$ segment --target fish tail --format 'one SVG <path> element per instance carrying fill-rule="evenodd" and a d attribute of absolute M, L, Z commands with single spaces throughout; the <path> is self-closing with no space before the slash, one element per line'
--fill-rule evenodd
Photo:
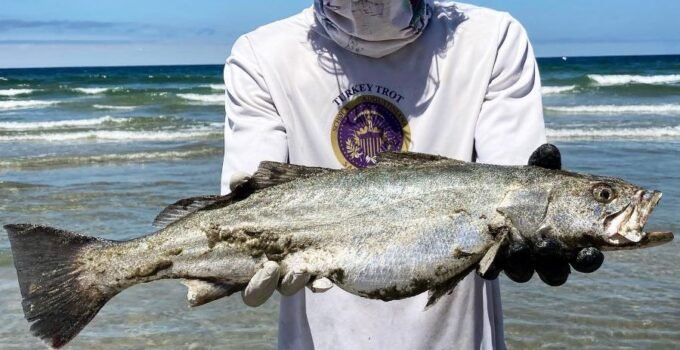
<path fill-rule="evenodd" d="M 98 312 L 118 291 L 102 288 L 86 283 L 87 278 L 83 278 L 83 265 L 77 260 L 83 250 L 115 244 L 114 242 L 86 236 L 49 227 L 23 224 L 3 226 L 8 233 L 18 277 L 20 289 L 23 298 L 22 305 L 26 319 L 32 323 L 30 329 L 33 334 L 40 338 L 53 348 L 60 348 L 74 338 L 92 319 Z"/>

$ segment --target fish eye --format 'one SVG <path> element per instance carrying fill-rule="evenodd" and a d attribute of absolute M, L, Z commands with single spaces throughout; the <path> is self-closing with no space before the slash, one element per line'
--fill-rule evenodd
<path fill-rule="evenodd" d="M 596 184 L 593 188 L 593 195 L 595 200 L 601 203 L 606 204 L 612 202 L 616 198 L 616 194 L 613 188 L 607 184 L 602 183 Z"/>

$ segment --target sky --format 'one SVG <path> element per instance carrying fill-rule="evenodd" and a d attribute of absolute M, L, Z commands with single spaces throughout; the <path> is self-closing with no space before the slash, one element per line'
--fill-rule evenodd
<path fill-rule="evenodd" d="M 0 0 L 0 68 L 34 67 L 147 65 L 186 64 L 222 64 L 235 40 L 239 36 L 267 23 L 290 16 L 312 5 L 312 0 L 102 0 Z M 680 54 L 680 0 L 649 0 L 644 2 L 629 0 L 539 0 L 471 0 L 470 3 L 509 12 L 526 26 L 538 57 L 668 54 Z"/>

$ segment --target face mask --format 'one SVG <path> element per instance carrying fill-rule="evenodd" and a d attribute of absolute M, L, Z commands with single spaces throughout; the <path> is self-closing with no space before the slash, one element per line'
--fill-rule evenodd
<path fill-rule="evenodd" d="M 422 33 L 429 21 L 432 11 L 430 0 L 315 0 L 314 9 L 317 20 L 332 40 L 342 47 L 358 54 L 376 58 L 388 55 L 416 40 Z"/>

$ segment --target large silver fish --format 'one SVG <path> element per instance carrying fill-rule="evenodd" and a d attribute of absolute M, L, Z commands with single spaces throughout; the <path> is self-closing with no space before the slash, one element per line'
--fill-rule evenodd
<path fill-rule="evenodd" d="M 42 226 L 26 225 L 7 225 L 22 294 L 25 316 L 32 324 L 31 331 L 54 348 L 61 347 L 79 333 L 107 301 L 121 291 L 136 284 L 167 278 L 184 279 L 192 305 L 199 305 L 241 290 L 268 259 L 279 263 L 284 273 L 292 269 L 308 271 L 314 277 L 327 277 L 344 290 L 362 297 L 386 300 L 400 299 L 431 291 L 430 305 L 450 290 L 466 275 L 477 268 L 482 274 L 489 269 L 501 247 L 513 241 L 533 242 L 548 238 L 558 240 L 566 250 L 592 246 L 607 250 L 652 246 L 670 241 L 674 236 L 670 232 L 645 233 L 642 228 L 662 195 L 614 178 L 594 176 L 530 166 L 500 166 L 469 163 L 429 155 L 385 153 L 375 167 L 362 170 L 334 170 L 264 162 L 250 180 L 234 190 L 230 195 L 193 198 L 180 201 L 163 211 L 155 223 L 168 225 L 153 234 L 129 241 L 109 241 Z"/>

